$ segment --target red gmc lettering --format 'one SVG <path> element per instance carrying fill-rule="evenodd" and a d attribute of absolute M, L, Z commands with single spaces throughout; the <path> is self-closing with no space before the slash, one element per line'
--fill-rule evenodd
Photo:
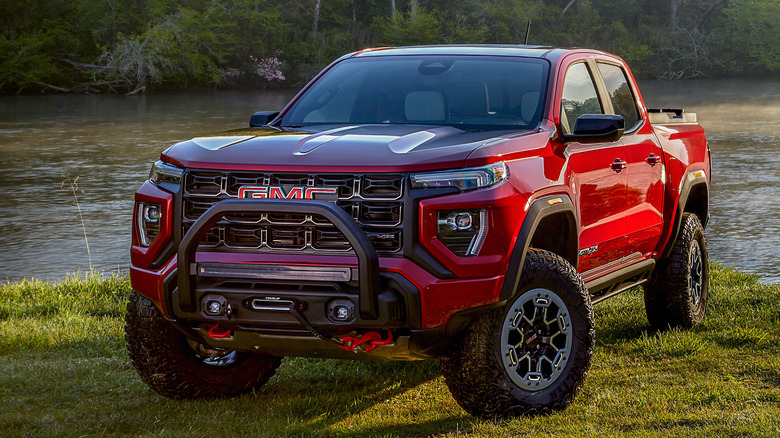
<path fill-rule="evenodd" d="M 280 186 L 246 186 L 239 188 L 238 194 L 238 198 L 267 199 L 314 199 L 315 195 L 320 194 L 329 194 L 334 195 L 338 193 L 338 188 L 312 187 L 292 187 L 289 192 L 285 193 L 284 188 Z"/>
<path fill-rule="evenodd" d="M 276 199 L 304 199 L 303 194 L 303 187 L 297 187 L 291 188 L 289 193 L 285 194 L 282 187 L 274 186 L 276 187 L 270 187 L 269 192 L 269 198 Z M 305 199 L 310 199 L 309 197 Z"/>
<path fill-rule="evenodd" d="M 255 187 L 247 186 L 245 187 L 240 187 L 238 193 L 238 198 L 247 198 L 264 199 L 268 198 L 268 187 Z"/>
<path fill-rule="evenodd" d="M 337 188 L 329 188 L 307 187 L 305 194 L 305 199 L 314 199 L 314 194 L 337 194 Z"/>

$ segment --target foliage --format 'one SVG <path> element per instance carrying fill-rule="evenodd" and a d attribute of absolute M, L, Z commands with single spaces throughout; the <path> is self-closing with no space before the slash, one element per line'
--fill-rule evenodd
<path fill-rule="evenodd" d="M 592 366 L 581 394 L 567 410 L 546 416 L 493 421 L 467 415 L 449 395 L 436 361 L 384 362 L 285 358 L 276 375 L 259 391 L 234 399 L 183 402 L 165 399 L 146 387 L 132 368 L 124 348 L 122 315 L 131 288 L 126 276 L 72 276 L 59 284 L 31 280 L 0 285 L 0 397 L 3 401 L 0 424 L 3 436 L 173 436 L 242 436 L 369 437 L 426 436 L 479 437 L 529 436 L 603 436 L 607 437 L 726 436 L 778 437 L 780 430 L 780 285 L 760 284 L 755 276 L 715 264 L 711 268 L 710 307 L 703 323 L 691 330 L 649 330 L 639 289 L 630 291 L 595 305 L 597 342 Z"/>
<path fill-rule="evenodd" d="M 523 44 L 530 19 L 529 44 L 592 47 L 616 53 L 629 61 L 638 77 L 676 78 L 780 72 L 780 2 L 769 0 L 468 0 L 453 2 L 442 0 L 289 0 L 277 3 L 271 0 L 151 0 L 140 2 L 73 0 L 0 0 L 0 92 L 10 93 L 46 90 L 71 91 L 135 91 L 213 86 L 234 87 L 300 86 L 336 57 L 370 46 L 456 43 Z M 258 62 L 276 58 L 280 75 L 270 79 L 257 74 Z"/>
<path fill-rule="evenodd" d="M 727 41 L 731 42 L 729 49 L 734 61 L 738 63 L 740 69 L 749 70 L 753 68 L 775 72 L 780 71 L 780 2 L 773 0 L 732 0 L 723 12 L 726 25 Z"/>

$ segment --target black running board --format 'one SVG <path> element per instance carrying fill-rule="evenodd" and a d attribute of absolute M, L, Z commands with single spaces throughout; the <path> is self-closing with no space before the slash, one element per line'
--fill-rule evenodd
<path fill-rule="evenodd" d="M 585 284 L 591 295 L 591 303 L 595 304 L 644 283 L 649 279 L 655 265 L 655 259 L 647 259 L 594 280 Z"/>

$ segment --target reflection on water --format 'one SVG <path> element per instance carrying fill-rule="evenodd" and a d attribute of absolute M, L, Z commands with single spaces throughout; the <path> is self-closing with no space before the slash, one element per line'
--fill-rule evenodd
<path fill-rule="evenodd" d="M 147 176 L 150 165 L 168 145 L 202 134 L 246 126 L 250 114 L 257 110 L 278 110 L 293 96 L 290 91 L 276 92 L 216 92 L 138 96 L 57 96 L 0 98 L 0 188 L 4 192 L 0 198 L 0 280 L 27 277 L 57 279 L 68 273 L 90 268 L 78 213 L 70 191 L 61 189 L 61 170 L 69 171 L 84 192 L 80 199 L 94 267 L 104 272 L 128 267 L 133 193 Z M 644 82 L 640 84 L 648 107 L 682 107 L 697 114 L 708 135 L 713 154 L 712 221 L 707 233 L 711 256 L 724 263 L 764 275 L 767 281 L 780 281 L 780 260 L 772 250 L 780 245 L 780 162 L 777 128 L 780 123 L 780 82 L 736 79 L 680 82 Z"/>
<path fill-rule="evenodd" d="M 671 82 L 648 82 L 640 83 L 646 105 L 650 107 L 683 107 L 688 111 L 697 113 L 700 124 L 705 128 L 713 157 L 711 197 L 711 221 L 707 231 L 708 246 L 711 256 L 724 264 L 736 266 L 744 270 L 762 275 L 765 282 L 780 282 L 780 259 L 776 252 L 780 244 L 780 123 L 780 80 L 730 79 Z"/>
<path fill-rule="evenodd" d="M 80 202 L 94 267 L 102 272 L 128 268 L 133 194 L 148 175 L 151 163 L 158 158 L 161 151 L 172 144 L 201 134 L 247 126 L 250 114 L 258 110 L 279 110 L 294 94 L 286 91 L 265 93 L 237 92 L 179 93 L 148 96 L 80 96 L 0 97 L 0 188 L 4 194 L 0 198 L 0 280 L 33 277 L 45 279 L 63 278 L 66 273 L 89 271 L 89 262 L 79 216 L 70 191 L 61 189 L 61 171 L 66 170 L 74 177 L 83 193 Z"/>

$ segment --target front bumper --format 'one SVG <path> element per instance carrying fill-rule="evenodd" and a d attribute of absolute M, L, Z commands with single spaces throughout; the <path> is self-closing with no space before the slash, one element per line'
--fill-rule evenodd
<path fill-rule="evenodd" d="M 458 316 L 497 303 L 504 275 L 470 278 L 440 278 L 414 261 L 403 257 L 378 257 L 371 243 L 354 220 L 339 207 L 323 201 L 284 201 L 260 199 L 229 199 L 216 204 L 200 217 L 181 239 L 176 255 L 161 266 L 132 264 L 131 278 L 134 289 L 154 301 L 164 314 L 186 332 L 215 347 L 289 356 L 358 357 L 314 337 L 287 309 L 291 303 L 317 331 L 327 336 L 336 337 L 369 331 L 393 330 L 396 339 L 392 346 L 380 348 L 369 354 L 375 358 L 396 359 L 429 357 L 443 351 L 454 327 L 462 327 Z M 349 240 L 355 256 L 287 255 L 197 251 L 206 231 L 227 214 L 250 211 L 280 211 L 322 215 L 332 222 Z M 324 281 L 318 278 L 290 280 L 266 274 L 287 267 L 299 267 L 297 275 L 311 267 L 317 274 L 342 273 L 345 278 Z M 227 339 L 212 339 L 206 332 L 216 323 L 235 334 Z M 336 305 L 349 308 L 348 318 L 341 320 L 333 319 Z M 212 302 L 218 302 L 220 309 L 230 309 L 215 316 L 207 311 Z"/>

